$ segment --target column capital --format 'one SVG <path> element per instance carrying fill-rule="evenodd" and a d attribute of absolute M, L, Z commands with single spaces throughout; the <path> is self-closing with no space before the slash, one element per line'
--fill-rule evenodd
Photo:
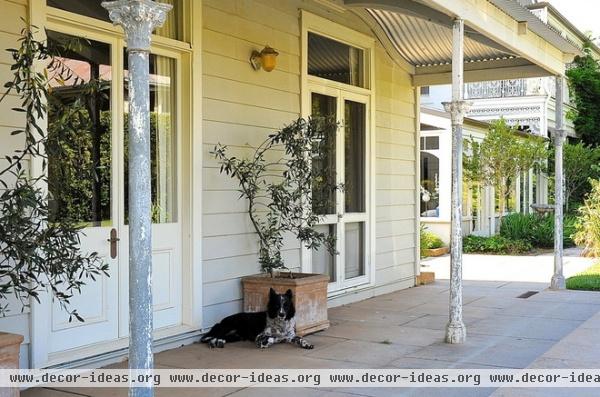
<path fill-rule="evenodd" d="M 168 4 L 159 3 L 152 0 L 119 0 L 115 1 L 107 1 L 100 3 L 104 8 L 108 10 L 110 19 L 115 25 L 119 25 L 124 29 L 127 42 L 128 51 L 134 50 L 139 51 L 149 51 L 152 31 L 157 27 L 160 27 L 165 22 L 168 11 L 172 9 L 172 5 Z"/>
<path fill-rule="evenodd" d="M 465 115 L 470 109 L 473 103 L 474 102 L 462 100 L 454 100 L 449 102 L 442 102 L 443 105 L 446 112 L 450 112 L 451 116 L 452 123 L 458 123 L 462 124 L 464 120 Z"/>

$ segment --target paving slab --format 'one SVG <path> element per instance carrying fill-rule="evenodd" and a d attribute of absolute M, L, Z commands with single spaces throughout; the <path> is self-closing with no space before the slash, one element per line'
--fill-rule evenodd
<path fill-rule="evenodd" d="M 309 357 L 314 357 L 333 360 L 346 361 L 362 364 L 369 368 L 381 367 L 396 359 L 401 356 L 411 353 L 419 349 L 419 346 L 414 346 L 386 341 L 378 343 L 353 340 L 348 340 L 342 343 L 336 344 L 326 348 L 318 350 L 313 353 L 309 353 Z"/>
<path fill-rule="evenodd" d="M 472 364 L 475 369 L 479 364 L 507 368 L 524 368 L 545 352 L 553 345 L 555 341 L 487 335 L 468 335 L 465 344 L 449 344 L 442 342 L 435 343 L 413 353 L 408 354 L 409 357 L 448 361 Z M 390 365 L 395 365 L 393 361 Z"/>
<path fill-rule="evenodd" d="M 583 321 L 558 319 L 541 317 L 536 314 L 528 316 L 520 316 L 498 315 L 480 320 L 469 328 L 469 333 L 474 334 L 492 335 L 532 339 L 553 340 L 559 340 L 581 325 Z"/>

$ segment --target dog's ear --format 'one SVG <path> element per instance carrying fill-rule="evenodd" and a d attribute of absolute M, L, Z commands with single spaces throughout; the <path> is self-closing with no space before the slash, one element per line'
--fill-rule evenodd
<path fill-rule="evenodd" d="M 293 301 L 293 295 L 291 289 L 288 289 L 285 294 L 287 299 L 287 314 L 286 319 L 288 320 L 292 319 L 295 315 L 295 307 Z"/>
<path fill-rule="evenodd" d="M 277 315 L 278 308 L 280 303 L 280 299 L 277 299 L 278 295 L 277 294 L 273 288 L 270 288 L 269 295 L 269 297 L 267 305 L 267 311 L 269 318 L 275 318 Z"/>

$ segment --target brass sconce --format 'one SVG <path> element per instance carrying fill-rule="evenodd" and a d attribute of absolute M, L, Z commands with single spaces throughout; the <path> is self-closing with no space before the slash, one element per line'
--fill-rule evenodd
<path fill-rule="evenodd" d="M 276 57 L 280 54 L 274 49 L 267 45 L 259 52 L 255 50 L 251 53 L 250 62 L 254 70 L 258 70 L 261 68 L 267 72 L 270 72 L 275 69 L 276 65 Z"/>

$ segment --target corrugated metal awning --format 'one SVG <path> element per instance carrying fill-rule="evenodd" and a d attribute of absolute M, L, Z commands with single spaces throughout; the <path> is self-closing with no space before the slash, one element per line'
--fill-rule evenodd
<path fill-rule="evenodd" d="M 446 65 L 451 63 L 452 45 L 452 31 L 450 27 L 430 22 L 425 19 L 387 10 L 367 8 L 368 13 L 380 26 L 386 34 L 394 47 L 403 58 L 416 67 Z M 465 62 L 482 62 L 492 60 L 509 59 L 517 57 L 507 50 L 503 51 L 499 49 L 488 46 L 466 36 L 464 42 L 464 54 Z"/>

